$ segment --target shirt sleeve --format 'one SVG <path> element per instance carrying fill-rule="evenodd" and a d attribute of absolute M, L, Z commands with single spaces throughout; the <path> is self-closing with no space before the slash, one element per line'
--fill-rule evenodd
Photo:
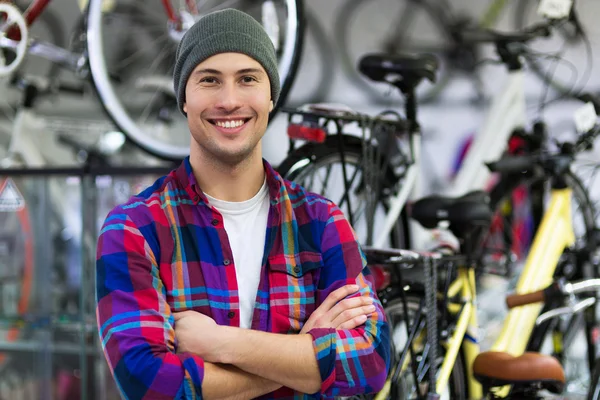
<path fill-rule="evenodd" d="M 319 278 L 316 298 L 317 306 L 321 304 L 332 291 L 347 284 L 358 284 L 360 289 L 356 295 L 373 297 L 376 309 L 362 326 L 349 330 L 343 330 L 316 328 L 309 332 L 313 338 L 313 345 L 322 378 L 321 393 L 327 397 L 338 396 L 349 396 L 357 394 L 378 392 L 382 389 L 388 373 L 390 360 L 390 339 L 389 328 L 382 305 L 376 294 L 372 277 L 367 267 L 366 259 L 357 241 L 355 233 L 339 208 L 330 203 L 329 210 L 329 218 L 326 223 L 321 241 L 321 250 L 324 265 Z"/>
<path fill-rule="evenodd" d="M 173 327 L 174 320 L 167 302 L 165 288 L 160 278 L 157 260 L 158 248 L 153 250 L 142 233 L 149 231 L 150 225 L 139 228 L 122 208 L 117 208 L 110 213 L 101 230 L 97 248 L 96 281 L 97 319 L 102 348 L 113 376 L 124 398 L 129 399 L 200 399 L 204 368 L 203 359 L 189 353 L 176 354 L 175 333 Z"/>

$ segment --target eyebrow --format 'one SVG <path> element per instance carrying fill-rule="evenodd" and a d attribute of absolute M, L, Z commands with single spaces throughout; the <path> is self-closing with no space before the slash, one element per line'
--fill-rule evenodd
<path fill-rule="evenodd" d="M 208 68 L 206 69 L 201 69 L 194 72 L 194 75 L 210 74 L 215 75 L 220 75 L 224 74 L 221 71 L 213 69 Z M 246 74 L 251 73 L 255 73 L 264 74 L 263 70 L 262 70 L 258 68 L 246 68 L 240 70 L 236 72 L 236 75 Z"/>

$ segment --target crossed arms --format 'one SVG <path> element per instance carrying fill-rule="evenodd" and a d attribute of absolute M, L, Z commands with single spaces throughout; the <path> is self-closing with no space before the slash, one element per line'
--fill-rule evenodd
<path fill-rule="evenodd" d="M 359 291 L 357 285 L 346 285 L 331 293 L 307 321 L 298 335 L 283 335 L 218 325 L 210 318 L 193 311 L 187 311 L 175 314 L 175 331 L 178 341 L 178 352 L 190 352 L 203 358 L 205 362 L 205 374 L 202 386 L 203 397 L 207 399 L 245 399 L 257 397 L 285 386 L 306 393 L 316 393 L 321 389 L 322 383 L 318 365 L 314 354 L 312 336 L 306 333 L 314 328 L 353 329 L 363 324 L 369 315 L 376 310 L 371 298 L 363 296 L 343 299 Z M 201 336 L 197 332 L 205 332 Z"/>
<path fill-rule="evenodd" d="M 166 289 L 160 277 L 157 257 L 152 250 L 156 243 L 149 243 L 136 223 L 122 210 L 115 210 L 108 218 L 101 232 L 98 247 L 97 275 L 98 325 L 105 356 L 121 391 L 127 399 L 249 398 L 272 392 L 282 386 L 306 393 L 318 392 L 327 397 L 377 391 L 384 384 L 389 362 L 389 334 L 381 306 L 364 274 L 360 260 L 353 268 L 344 264 L 345 258 L 359 253 L 358 245 L 332 246 L 322 252 L 326 270 L 321 271 L 321 282 L 325 284 L 317 294 L 316 304 L 320 307 L 311 315 L 299 335 L 274 334 L 218 325 L 208 317 L 192 312 L 173 314 L 166 300 Z M 324 230 L 334 229 L 339 236 L 354 237 L 341 229 L 351 229 L 341 214 L 334 211 Z M 347 293 L 338 298 L 332 294 L 348 283 L 358 283 L 358 292 L 341 302 Z M 363 309 L 370 300 L 376 308 L 374 312 Z M 341 267 L 348 278 L 338 279 Z M 349 310 L 367 315 L 360 319 Z"/>

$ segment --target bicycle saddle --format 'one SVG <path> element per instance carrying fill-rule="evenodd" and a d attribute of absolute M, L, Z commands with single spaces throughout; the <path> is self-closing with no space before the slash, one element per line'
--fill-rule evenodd
<path fill-rule="evenodd" d="M 475 191 L 456 198 L 444 197 L 435 195 L 426 197 L 419 200 L 412 205 L 411 216 L 424 227 L 430 229 L 436 228 L 441 221 L 448 221 L 451 227 L 460 228 L 459 231 L 464 231 L 474 227 L 486 225 L 491 221 L 492 215 L 492 211 L 489 204 L 489 197 L 487 193 L 482 191 Z"/>
<path fill-rule="evenodd" d="M 366 76 L 374 81 L 381 82 L 390 83 L 401 88 L 406 87 L 413 89 L 419 84 L 422 79 L 427 79 L 434 83 L 436 79 L 436 74 L 438 67 L 438 60 L 434 55 L 430 54 L 412 55 L 368 54 L 360 59 L 359 64 L 359 71 Z"/>
<path fill-rule="evenodd" d="M 550 356 L 531 352 L 527 352 L 520 356 L 516 357 L 504 352 L 487 351 L 479 354 L 476 358 L 473 365 L 473 372 L 476 379 L 484 386 L 488 388 L 499 387 L 510 384 L 523 385 L 533 385 L 540 384 L 542 388 L 554 393 L 561 393 L 565 384 L 565 377 L 563 369 L 558 360 Z"/>

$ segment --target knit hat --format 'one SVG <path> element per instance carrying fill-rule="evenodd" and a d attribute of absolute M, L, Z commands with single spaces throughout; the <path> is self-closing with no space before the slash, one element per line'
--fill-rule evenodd
<path fill-rule="evenodd" d="M 280 92 L 280 84 L 275 49 L 271 40 L 260 23 L 244 12 L 234 9 L 225 9 L 208 14 L 199 19 L 184 35 L 177 48 L 174 72 L 174 87 L 177 98 L 178 107 L 184 115 L 183 106 L 185 102 L 185 90 L 188 79 L 197 65 L 212 56 L 220 53 L 233 52 L 245 54 L 254 59 L 262 65 L 269 77 L 271 89 L 271 99 L 276 105 Z"/>

